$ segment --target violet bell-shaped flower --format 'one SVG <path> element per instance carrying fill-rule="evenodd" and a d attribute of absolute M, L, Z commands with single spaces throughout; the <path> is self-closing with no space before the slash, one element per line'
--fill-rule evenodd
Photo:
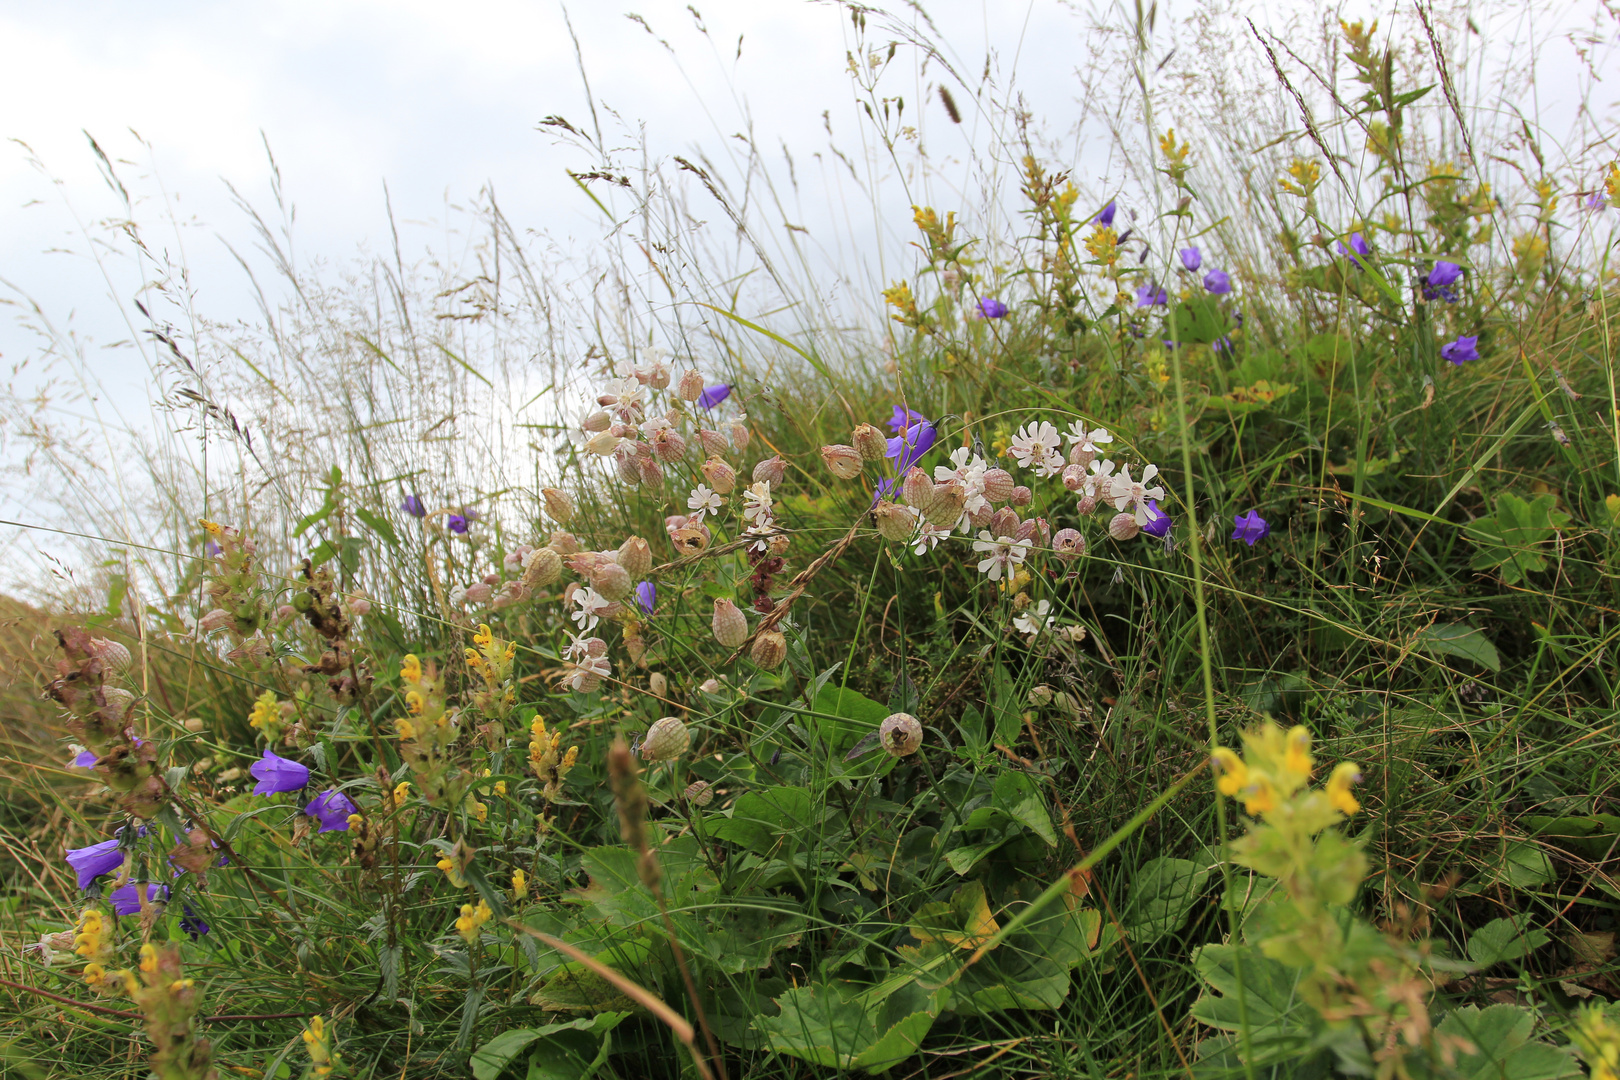
<path fill-rule="evenodd" d="M 980 300 L 976 309 L 978 316 L 987 319 L 1000 319 L 1008 316 L 1009 310 L 1005 304 L 996 298 L 987 297 Z"/>
<path fill-rule="evenodd" d="M 1443 346 L 1440 351 L 1441 358 L 1454 365 L 1459 366 L 1467 362 L 1478 360 L 1480 356 L 1477 350 L 1478 335 L 1463 335 Z"/>
<path fill-rule="evenodd" d="M 320 822 L 319 832 L 338 831 L 346 831 L 349 827 L 349 817 L 357 812 L 357 808 L 348 797 L 333 789 L 328 789 L 311 800 L 304 808 L 304 813 Z"/>
<path fill-rule="evenodd" d="M 731 386 L 727 384 L 715 384 L 704 387 L 696 401 L 697 405 L 706 410 L 711 410 L 717 407 L 731 395 Z"/>
<path fill-rule="evenodd" d="M 1179 251 L 1180 260 L 1184 268 L 1189 271 L 1197 271 L 1201 265 L 1201 252 L 1198 247 L 1194 246 Z"/>
<path fill-rule="evenodd" d="M 117 837 L 99 843 L 66 851 L 65 860 L 77 873 L 78 887 L 82 890 L 89 888 L 96 877 L 116 871 L 122 866 L 126 858 L 126 852 L 120 849 Z"/>
<path fill-rule="evenodd" d="M 1349 238 L 1348 248 L 1343 240 L 1339 241 L 1337 246 L 1338 252 L 1345 255 L 1359 268 L 1362 264 L 1358 256 L 1370 256 L 1370 247 L 1362 233 L 1354 231 Z"/>
<path fill-rule="evenodd" d="M 266 795 L 294 791 L 304 787 L 308 784 L 310 773 L 308 768 L 297 762 L 277 756 L 271 749 L 265 748 L 262 759 L 251 766 L 250 772 L 259 782 L 252 791 L 256 795 Z"/>
<path fill-rule="evenodd" d="M 1156 538 L 1162 538 L 1168 534 L 1174 523 L 1172 518 L 1160 509 L 1157 499 L 1149 499 L 1148 503 L 1149 521 L 1141 527 L 1141 531 Z"/>
<path fill-rule="evenodd" d="M 1250 510 L 1247 514 L 1235 516 L 1234 521 L 1236 527 L 1230 539 L 1241 540 L 1251 547 L 1258 541 L 1267 538 L 1271 531 L 1268 523 L 1254 510 Z"/>
<path fill-rule="evenodd" d="M 426 516 L 426 508 L 418 494 L 413 493 L 406 496 L 401 504 L 400 509 L 414 518 L 420 519 Z"/>
<path fill-rule="evenodd" d="M 635 587 L 635 595 L 637 604 L 644 614 L 651 616 L 656 606 L 657 596 L 656 584 L 649 580 L 644 580 Z"/>
<path fill-rule="evenodd" d="M 886 458 L 896 461 L 895 472 L 900 475 L 921 459 L 934 444 L 937 438 L 937 431 L 930 422 L 923 420 L 909 425 L 899 434 L 887 441 Z"/>
<path fill-rule="evenodd" d="M 1165 306 L 1168 302 L 1168 296 L 1166 290 L 1154 282 L 1150 281 L 1139 286 L 1136 292 L 1136 307 Z"/>
<path fill-rule="evenodd" d="M 1116 212 L 1116 203 L 1112 199 L 1102 210 L 1095 219 L 1096 224 L 1104 227 L 1108 227 L 1112 226 Z"/>
<path fill-rule="evenodd" d="M 926 422 L 926 418 L 919 413 L 900 405 L 894 405 L 893 413 L 886 426 L 897 435 L 913 423 L 921 423 Z"/>
<path fill-rule="evenodd" d="M 139 914 L 141 910 L 140 890 L 137 883 L 131 882 L 107 895 L 117 916 L 126 916 Z M 167 886 L 153 882 L 146 884 L 146 898 L 150 906 L 167 900 L 169 893 Z"/>
<path fill-rule="evenodd" d="M 1204 275 L 1203 284 L 1207 292 L 1216 295 L 1224 295 L 1231 291 L 1230 277 L 1224 270 L 1215 269 Z"/>
<path fill-rule="evenodd" d="M 1463 276 L 1459 264 L 1441 260 L 1436 263 L 1423 282 L 1422 293 L 1425 300 L 1440 299 L 1448 303 L 1455 303 L 1458 298 L 1452 286 Z"/>

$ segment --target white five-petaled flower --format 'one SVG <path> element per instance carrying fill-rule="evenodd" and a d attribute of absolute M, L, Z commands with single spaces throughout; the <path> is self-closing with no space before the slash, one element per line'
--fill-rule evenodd
<path fill-rule="evenodd" d="M 706 485 L 700 483 L 692 491 L 686 505 L 692 512 L 690 524 L 700 523 L 706 514 L 719 514 L 725 499 Z"/>
<path fill-rule="evenodd" d="M 948 538 L 951 534 L 951 530 L 947 528 L 937 528 L 924 519 L 920 523 L 919 531 L 912 541 L 914 552 L 919 556 L 927 553 L 937 547 L 941 540 Z"/>
<path fill-rule="evenodd" d="M 1028 423 L 1016 433 L 1009 447 L 1010 452 L 1020 466 L 1037 470 L 1038 475 L 1044 478 L 1059 474 L 1066 463 L 1058 451 L 1061 445 L 1061 437 L 1056 427 L 1049 422 Z"/>
<path fill-rule="evenodd" d="M 742 515 L 745 520 L 757 529 L 764 529 L 770 527 L 772 514 L 771 484 L 767 481 L 759 481 L 750 485 L 744 492 L 744 505 Z"/>
<path fill-rule="evenodd" d="M 1140 480 L 1132 480 L 1129 466 L 1124 467 L 1112 486 L 1111 493 L 1116 510 L 1121 511 L 1134 504 L 1134 515 L 1138 526 L 1145 525 L 1159 516 L 1147 505 L 1149 500 L 1163 500 L 1166 496 L 1162 486 L 1147 487 L 1158 473 L 1157 466 L 1149 464 L 1144 467 Z"/>
<path fill-rule="evenodd" d="M 627 422 L 634 422 L 642 407 L 646 394 L 646 389 L 633 377 L 610 380 L 604 387 L 604 397 L 613 398 L 609 405 Z"/>
<path fill-rule="evenodd" d="M 587 692 L 596 688 L 601 679 L 611 675 L 611 661 L 604 655 L 593 657 L 586 657 L 576 662 L 569 680 L 570 687 L 576 691 Z"/>
<path fill-rule="evenodd" d="M 1083 419 L 1072 423 L 1066 437 L 1070 444 L 1080 446 L 1082 449 L 1100 453 L 1100 446 L 1113 443 L 1114 438 L 1104 427 L 1087 431 Z"/>
<path fill-rule="evenodd" d="M 640 425 L 640 430 L 648 440 L 655 440 L 662 431 L 673 430 L 674 425 L 666 415 L 659 414 L 652 417 Z"/>
<path fill-rule="evenodd" d="M 572 660 L 587 656 L 589 652 L 588 639 L 569 633 L 570 644 L 563 649 L 563 654 L 566 659 Z"/>
<path fill-rule="evenodd" d="M 954 479 L 962 482 L 964 493 L 964 515 L 956 524 L 965 532 L 971 531 L 966 523 L 969 518 L 991 508 L 984 494 L 985 476 L 988 470 L 985 462 L 968 447 L 959 447 L 950 453 L 951 466 L 937 465 L 934 471 L 934 480 L 943 483 Z"/>
<path fill-rule="evenodd" d="M 1085 479 L 1082 491 L 1083 496 L 1100 499 L 1107 498 L 1111 493 L 1115 463 L 1106 459 L 1095 459 L 1089 465 L 1089 474 Z"/>
<path fill-rule="evenodd" d="M 985 556 L 977 565 L 978 572 L 986 574 L 990 581 L 999 581 L 1004 574 L 1010 578 L 1015 570 L 1024 560 L 1033 543 L 1030 539 L 1020 540 L 1010 537 L 993 538 L 988 530 L 981 530 L 973 546 L 974 552 Z"/>
<path fill-rule="evenodd" d="M 1031 608 L 1027 609 L 1013 620 L 1014 629 L 1033 640 L 1042 630 L 1050 628 L 1055 622 L 1055 617 L 1050 615 L 1051 605 L 1049 601 L 1042 599 Z"/>
<path fill-rule="evenodd" d="M 579 608 L 569 616 L 579 626 L 581 633 L 595 629 L 599 622 L 601 614 L 611 606 L 611 602 L 596 592 L 590 586 L 584 586 L 574 592 L 572 600 Z"/>

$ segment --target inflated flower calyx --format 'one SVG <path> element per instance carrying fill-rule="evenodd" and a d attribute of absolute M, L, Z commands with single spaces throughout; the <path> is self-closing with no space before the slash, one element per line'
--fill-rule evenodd
<path fill-rule="evenodd" d="M 961 483 L 954 479 L 935 486 L 933 501 L 921 510 L 931 525 L 941 529 L 953 528 L 963 515 L 966 499 L 966 495 Z"/>
<path fill-rule="evenodd" d="M 655 696 L 663 698 L 668 696 L 668 678 L 660 672 L 651 672 L 648 677 L 649 691 Z"/>
<path fill-rule="evenodd" d="M 467 587 L 465 591 L 465 596 L 468 601 L 475 604 L 485 604 L 493 597 L 493 588 L 487 584 L 480 582 Z"/>
<path fill-rule="evenodd" d="M 688 369 L 682 376 L 678 385 L 678 396 L 685 401 L 694 402 L 703 395 L 704 385 L 702 375 L 695 369 Z"/>
<path fill-rule="evenodd" d="M 668 387 L 670 380 L 669 368 L 664 364 L 660 362 L 654 365 L 646 378 L 646 384 L 654 389 L 661 390 Z"/>
<path fill-rule="evenodd" d="M 1116 541 L 1126 541 L 1135 537 L 1140 533 L 1141 529 L 1132 513 L 1118 513 L 1110 521 L 1108 527 L 1109 535 Z"/>
<path fill-rule="evenodd" d="M 773 456 L 756 463 L 752 471 L 752 478 L 754 482 L 768 482 L 774 487 L 781 484 L 785 476 L 786 462 L 779 456 Z"/>
<path fill-rule="evenodd" d="M 1053 553 L 1061 561 L 1067 563 L 1085 554 L 1087 545 L 1084 536 L 1076 530 L 1071 528 L 1065 528 L 1057 532 L 1053 538 Z"/>
<path fill-rule="evenodd" d="M 626 539 L 618 549 L 617 562 L 632 578 L 644 578 L 650 571 L 653 564 L 651 548 L 647 541 L 639 537 L 633 536 Z"/>
<path fill-rule="evenodd" d="M 679 556 L 688 556 L 699 554 L 708 547 L 712 539 L 712 534 L 708 527 L 701 524 L 684 526 L 670 532 L 671 543 Z"/>
<path fill-rule="evenodd" d="M 586 416 L 581 423 L 581 429 L 592 434 L 607 431 L 611 425 L 611 415 L 605 410 L 600 409 Z"/>
<path fill-rule="evenodd" d="M 707 806 L 713 801 L 714 795 L 712 786 L 709 782 L 702 780 L 697 780 L 688 785 L 683 793 L 684 798 L 691 804 L 701 807 Z"/>
<path fill-rule="evenodd" d="M 550 534 L 546 545 L 561 556 L 577 553 L 580 549 L 577 538 L 571 533 L 564 530 L 556 530 Z"/>
<path fill-rule="evenodd" d="M 838 444 L 822 446 L 820 453 L 827 468 L 839 479 L 850 480 L 860 475 L 862 468 L 862 458 L 854 447 Z"/>
<path fill-rule="evenodd" d="M 718 643 L 728 648 L 739 647 L 747 640 L 748 628 L 746 617 L 732 600 L 721 598 L 715 600 L 712 621 L 713 634 Z"/>
<path fill-rule="evenodd" d="M 852 435 L 852 444 L 862 460 L 868 462 L 875 462 L 883 459 L 887 450 L 887 441 L 881 431 L 871 424 L 863 423 L 855 428 Z"/>
<path fill-rule="evenodd" d="M 562 563 L 560 555 L 551 547 L 539 547 L 530 552 L 524 561 L 523 583 L 531 588 L 545 587 L 555 583 L 561 575 Z"/>
<path fill-rule="evenodd" d="M 732 493 L 735 488 L 736 476 L 735 469 L 728 463 L 716 456 L 704 461 L 700 468 L 710 487 L 718 494 L 725 495 Z"/>
<path fill-rule="evenodd" d="M 1022 522 L 1018 514 L 1010 508 L 1003 508 L 993 513 L 988 524 L 989 530 L 994 537 L 1015 536 Z"/>
<path fill-rule="evenodd" d="M 768 630 L 759 634 L 755 639 L 750 656 L 757 665 L 768 670 L 774 669 L 782 663 L 786 656 L 787 648 L 784 635 L 780 631 Z"/>
<path fill-rule="evenodd" d="M 922 743 L 923 733 L 922 727 L 916 718 L 910 714 L 901 712 L 890 715 L 881 723 L 879 731 L 879 740 L 885 752 L 896 758 L 908 756 L 916 752 Z"/>
<path fill-rule="evenodd" d="M 542 489 L 542 496 L 547 514 L 560 525 L 567 525 L 575 513 L 575 505 L 572 499 L 565 493 L 557 489 L 550 487 Z"/>
<path fill-rule="evenodd" d="M 627 570 L 616 562 L 602 561 L 591 571 L 590 578 L 591 587 L 604 598 L 610 601 L 621 601 L 629 597 L 634 587 L 633 579 Z"/>
<path fill-rule="evenodd" d="M 698 441 L 705 455 L 714 456 L 723 456 L 729 448 L 725 436 L 716 431 L 700 428 L 697 432 Z"/>
<path fill-rule="evenodd" d="M 1009 499 L 1011 505 L 1019 507 L 1031 505 L 1033 498 L 1032 489 L 1025 485 L 1019 485 L 1013 489 Z"/>
<path fill-rule="evenodd" d="M 1062 483 L 1069 492 L 1078 492 L 1084 487 L 1087 476 L 1087 472 L 1083 465 L 1071 464 L 1065 467 L 1062 473 Z"/>
<path fill-rule="evenodd" d="M 585 449 L 591 454 L 604 457 L 614 453 L 620 446 L 620 438 L 606 431 L 594 433 L 586 442 Z"/>
<path fill-rule="evenodd" d="M 986 471 L 983 477 L 983 492 L 985 497 L 993 502 L 1004 502 L 1010 498 L 1015 488 L 1015 481 L 1011 474 L 1004 469 L 994 468 Z"/>
<path fill-rule="evenodd" d="M 640 471 L 637 462 L 638 458 L 633 449 L 622 445 L 614 453 L 614 463 L 616 471 L 621 481 L 629 485 L 640 486 Z"/>
<path fill-rule="evenodd" d="M 909 540 L 915 531 L 918 512 L 910 507 L 901 506 L 885 501 L 881 501 L 875 505 L 871 511 L 879 533 L 887 540 L 901 542 Z"/>
<path fill-rule="evenodd" d="M 746 424 L 746 417 L 738 417 L 731 422 L 729 431 L 732 445 L 739 454 L 745 452 L 750 441 L 751 436 Z"/>
<path fill-rule="evenodd" d="M 670 716 L 660 719 L 649 729 L 641 745 L 640 755 L 643 760 L 656 762 L 673 760 L 685 753 L 690 744 L 690 734 L 686 726 L 679 718 Z"/>
<path fill-rule="evenodd" d="M 661 466 L 656 458 L 650 457 L 637 457 L 636 464 L 639 472 L 641 486 L 655 490 L 660 489 L 664 481 L 664 474 Z"/>
<path fill-rule="evenodd" d="M 700 690 L 707 694 L 719 694 L 722 688 L 721 683 L 716 679 L 710 678 L 703 681 L 700 685 Z"/>
<path fill-rule="evenodd" d="M 91 638 L 89 644 L 91 654 L 100 658 L 106 670 L 113 675 L 120 674 L 130 666 L 132 658 L 129 649 L 121 643 L 101 638 Z"/>
<path fill-rule="evenodd" d="M 1096 450 L 1085 442 L 1080 442 L 1071 447 L 1069 454 L 1069 460 L 1071 464 L 1079 466 L 1083 469 L 1091 463 L 1097 456 Z"/>
<path fill-rule="evenodd" d="M 904 502 L 925 515 L 935 499 L 936 489 L 934 481 L 924 470 L 918 467 L 912 467 L 905 475 L 902 481 L 901 492 Z"/>
<path fill-rule="evenodd" d="M 683 437 L 671 428 L 662 428 L 652 437 L 652 447 L 654 455 L 661 461 L 668 463 L 680 460 L 686 453 L 686 443 Z"/>

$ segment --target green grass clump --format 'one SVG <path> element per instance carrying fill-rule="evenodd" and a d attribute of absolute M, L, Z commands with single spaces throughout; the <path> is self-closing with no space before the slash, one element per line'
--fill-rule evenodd
<path fill-rule="evenodd" d="M 621 262 L 583 358 L 534 377 L 556 298 L 491 200 L 485 253 L 514 270 L 431 283 L 434 267 L 326 287 L 305 280 L 265 334 L 205 323 L 160 336 L 210 454 L 154 456 L 147 506 L 78 480 L 76 532 L 120 538 L 88 583 L 8 615 L 0 1058 L 18 1076 L 817 1076 L 1458 1075 L 1613 1076 L 1620 1034 L 1606 1012 L 1616 984 L 1615 604 L 1620 538 L 1620 414 L 1614 407 L 1612 228 L 1620 167 L 1533 152 L 1512 194 L 1487 182 L 1438 27 L 1423 23 L 1418 53 L 1359 23 L 1334 30 L 1343 97 L 1329 125 L 1276 67 L 1301 126 L 1260 147 L 1188 105 L 1179 133 L 1155 118 L 1145 21 L 1129 50 L 1148 147 L 1116 135 L 1136 180 L 1121 191 L 1083 192 L 1013 112 L 1015 177 L 989 182 L 984 217 L 916 205 L 909 271 L 871 284 L 863 334 L 759 316 L 726 262 L 654 224 L 649 173 L 642 225 L 669 241 L 636 248 L 677 303 L 637 295 Z M 855 83 L 891 160 L 907 137 L 879 91 L 885 53 L 855 10 Z M 800 283 L 726 202 L 784 303 Z M 708 197 L 728 201 L 723 179 L 682 159 Z M 552 129 L 599 155 L 599 143 L 555 117 Z"/>

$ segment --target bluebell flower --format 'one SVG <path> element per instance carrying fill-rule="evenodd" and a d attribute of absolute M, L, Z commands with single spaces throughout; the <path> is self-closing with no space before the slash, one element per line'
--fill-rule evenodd
<path fill-rule="evenodd" d="M 1269 525 L 1254 509 L 1243 515 L 1239 515 L 1234 518 L 1236 528 L 1230 539 L 1241 540 L 1251 547 L 1258 541 L 1267 538 L 1271 531 Z"/>
<path fill-rule="evenodd" d="M 92 750 L 81 750 L 69 763 L 70 768 L 92 768 L 100 757 Z"/>
<path fill-rule="evenodd" d="M 220 556 L 223 552 L 223 548 L 216 542 L 210 539 L 205 544 L 205 556 L 209 558 L 214 558 Z"/>
<path fill-rule="evenodd" d="M 1224 270 L 1214 269 L 1205 275 L 1203 282 L 1205 288 L 1210 294 L 1223 295 L 1231 291 L 1230 277 Z"/>
<path fill-rule="evenodd" d="M 108 898 L 112 905 L 115 915 L 124 916 L 139 914 L 141 907 L 140 893 L 136 883 L 130 882 L 109 894 Z M 170 893 L 166 886 L 153 882 L 147 883 L 146 892 L 147 904 L 154 904 L 166 901 Z"/>
<path fill-rule="evenodd" d="M 1370 256 L 1370 247 L 1361 232 L 1355 232 L 1350 236 L 1348 248 L 1342 240 L 1337 243 L 1338 252 L 1347 256 L 1358 268 L 1362 265 L 1358 256 Z"/>
<path fill-rule="evenodd" d="M 895 470 L 896 475 L 902 475 L 932 447 L 937 438 L 937 432 L 932 424 L 925 420 L 910 425 L 900 434 L 888 440 L 885 457 L 896 461 Z"/>
<path fill-rule="evenodd" d="M 400 507 L 406 514 L 419 519 L 426 515 L 426 509 L 418 494 L 413 493 L 405 497 Z"/>
<path fill-rule="evenodd" d="M 114 872 L 122 866 L 126 858 L 126 852 L 120 848 L 117 837 L 96 844 L 66 851 L 65 861 L 76 871 L 80 890 L 87 889 L 97 876 Z"/>
<path fill-rule="evenodd" d="M 328 789 L 315 797 L 304 808 L 304 813 L 319 820 L 320 824 L 319 832 L 336 831 L 346 831 L 349 827 L 349 817 L 357 812 L 357 808 L 348 797 L 333 789 Z"/>
<path fill-rule="evenodd" d="M 1155 282 L 1144 282 L 1136 291 L 1136 306 L 1141 307 L 1162 306 L 1168 303 L 1167 292 Z"/>
<path fill-rule="evenodd" d="M 706 410 L 711 410 L 715 408 L 727 399 L 731 392 L 731 386 L 726 384 L 716 384 L 705 387 L 697 399 L 697 405 Z"/>
<path fill-rule="evenodd" d="M 1477 348 L 1478 335 L 1463 335 L 1441 347 L 1440 354 L 1442 358 L 1457 366 L 1480 358 Z"/>
<path fill-rule="evenodd" d="M 657 598 L 657 591 L 656 586 L 651 580 L 644 580 L 636 586 L 635 592 L 637 603 L 643 612 L 650 616 L 655 610 Z"/>
<path fill-rule="evenodd" d="M 278 756 L 271 749 L 266 748 L 260 761 L 254 763 L 250 768 L 251 775 L 259 781 L 253 791 L 254 795 L 266 795 L 299 790 L 308 784 L 310 773 L 308 768 L 299 763 Z"/>
<path fill-rule="evenodd" d="M 469 517 L 464 514 L 450 514 L 447 519 L 447 526 L 449 530 L 457 534 L 464 534 L 468 531 L 469 525 Z"/>
<path fill-rule="evenodd" d="M 925 417 L 914 411 L 896 404 L 893 408 L 893 414 L 887 425 L 891 431 L 897 434 L 913 423 L 925 422 Z"/>
<path fill-rule="evenodd" d="M 210 933 L 210 926 L 188 904 L 183 906 L 183 916 L 179 924 L 180 929 L 189 935 L 193 942 Z"/>
<path fill-rule="evenodd" d="M 1182 265 L 1189 271 L 1197 271 L 1201 265 L 1201 253 L 1198 247 L 1194 246 L 1180 251 L 1179 255 Z"/>
<path fill-rule="evenodd" d="M 1455 303 L 1457 299 L 1456 292 L 1451 288 L 1463 274 L 1459 265 L 1448 261 L 1439 260 L 1425 279 L 1422 290 L 1423 298 L 1432 300 L 1437 298 L 1449 303 Z"/>
<path fill-rule="evenodd" d="M 987 319 L 1000 319 L 1006 317 L 1009 311 L 1006 305 L 998 299 L 987 297 L 978 302 L 977 311 L 980 316 Z"/>
<path fill-rule="evenodd" d="M 1096 224 L 1107 227 L 1112 225 L 1115 217 L 1116 210 L 1116 206 L 1115 202 L 1111 200 L 1097 216 L 1095 220 Z"/>
<path fill-rule="evenodd" d="M 1150 519 L 1145 525 L 1141 526 L 1141 531 L 1156 538 L 1163 538 L 1168 534 L 1174 523 L 1172 517 L 1160 510 L 1157 500 L 1149 499 L 1147 504 L 1150 512 Z"/>

